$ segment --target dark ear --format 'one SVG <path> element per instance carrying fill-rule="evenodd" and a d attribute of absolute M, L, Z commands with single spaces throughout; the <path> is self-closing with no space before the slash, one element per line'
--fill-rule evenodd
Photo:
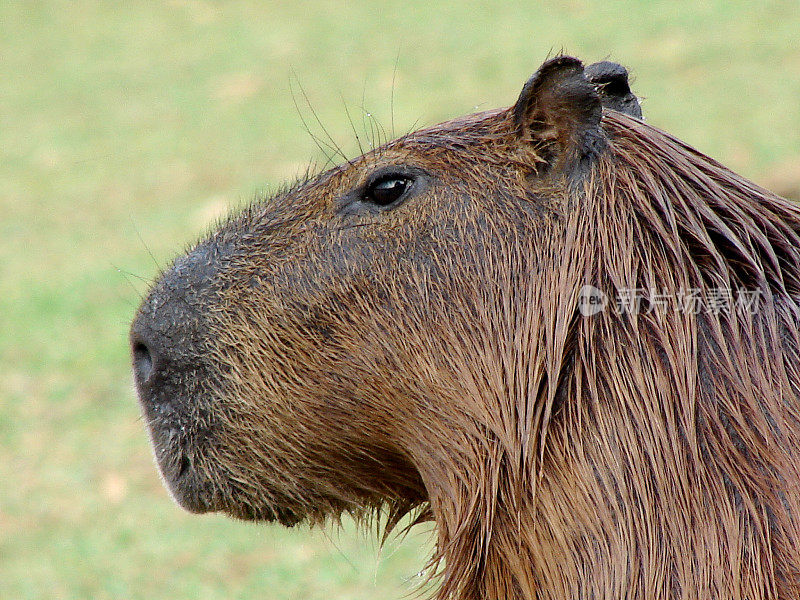
<path fill-rule="evenodd" d="M 597 90 L 604 108 L 615 110 L 640 119 L 642 118 L 642 112 L 640 104 L 637 98 L 632 92 L 629 85 L 629 75 L 627 69 L 620 64 L 608 61 L 602 61 L 586 66 L 585 74 L 590 83 L 594 85 Z"/>
<path fill-rule="evenodd" d="M 600 128 L 602 109 L 600 98 L 595 88 L 585 77 L 583 65 L 577 58 L 560 56 L 546 61 L 524 86 L 513 109 L 514 124 L 522 141 L 533 145 L 536 152 L 552 170 L 570 173 L 596 155 L 605 146 L 605 139 Z"/>

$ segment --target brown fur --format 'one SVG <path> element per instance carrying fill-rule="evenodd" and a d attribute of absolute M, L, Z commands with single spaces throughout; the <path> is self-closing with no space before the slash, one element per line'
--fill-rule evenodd
<path fill-rule="evenodd" d="M 435 522 L 441 599 L 795 599 L 800 597 L 800 444 L 799 353 L 800 210 L 650 125 L 611 110 L 601 113 L 574 62 L 546 63 L 515 107 L 465 117 L 401 138 L 234 217 L 183 259 L 156 286 L 133 327 L 134 352 L 151 354 L 155 374 L 140 376 L 140 391 L 162 472 L 178 500 L 192 510 L 220 510 L 241 518 L 320 522 L 347 511 L 361 518 L 386 510 L 391 528 L 408 511 Z M 716 288 L 759 290 L 758 312 L 605 311 L 587 318 L 578 314 L 578 291 L 589 283 L 614 298 L 621 289 L 642 288 L 672 294 L 696 288 L 704 299 Z M 389 165 L 420 169 L 431 175 L 422 191 L 392 210 L 373 210 L 343 201 L 374 172 Z"/>

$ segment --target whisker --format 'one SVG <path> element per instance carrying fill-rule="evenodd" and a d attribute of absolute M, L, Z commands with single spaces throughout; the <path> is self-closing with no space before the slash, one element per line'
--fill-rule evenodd
<path fill-rule="evenodd" d="M 130 279 L 131 276 L 145 283 L 149 284 L 149 281 L 144 278 L 134 274 L 130 272 L 125 271 L 113 263 L 110 263 L 112 267 L 116 269 L 124 278 L 133 291 L 138 295 L 141 300 L 145 300 L 143 294 L 135 287 Z"/>
<path fill-rule="evenodd" d="M 294 76 L 300 89 L 302 95 L 315 120 L 320 127 L 330 143 L 331 144 L 325 144 L 333 148 L 342 158 L 346 162 L 350 162 L 347 156 L 330 134 L 320 119 L 317 112 L 311 103 L 309 98 L 296 73 L 294 73 Z"/>
<path fill-rule="evenodd" d="M 346 102 L 342 95 L 342 100 L 346 115 L 352 130 L 353 130 L 359 150 L 360 154 L 362 155 L 364 154 L 364 150 L 362 146 L 361 140 L 359 136 Z"/>
<path fill-rule="evenodd" d="M 400 53 L 400 47 L 398 50 L 394 66 L 392 80 L 390 102 L 391 133 L 393 140 L 396 136 L 395 130 L 394 115 L 394 98 L 396 78 L 399 63 Z"/>
<path fill-rule="evenodd" d="M 365 97 L 366 91 L 366 77 L 362 91 L 362 96 L 360 108 L 362 112 L 362 128 L 365 134 L 369 133 L 369 141 L 370 145 L 370 149 L 375 149 L 375 144 L 374 132 L 371 128 L 369 132 L 367 132 L 367 117 L 371 116 L 365 107 L 366 103 Z"/>
<path fill-rule="evenodd" d="M 320 151 L 326 158 L 326 165 L 333 161 L 333 156 L 335 156 L 335 149 L 325 142 L 317 137 L 311 130 L 303 115 L 298 103 L 296 95 L 290 78 L 289 83 L 291 96 L 298 115 L 299 116 L 304 129 L 314 142 Z M 323 147 L 323 143 L 332 153 L 331 155 Z"/>
<path fill-rule="evenodd" d="M 163 270 L 162 266 L 159 264 L 151 250 L 147 244 L 144 240 L 132 216 L 129 216 L 129 218 L 138 238 L 143 245 L 147 251 L 154 264 L 159 272 Z"/>

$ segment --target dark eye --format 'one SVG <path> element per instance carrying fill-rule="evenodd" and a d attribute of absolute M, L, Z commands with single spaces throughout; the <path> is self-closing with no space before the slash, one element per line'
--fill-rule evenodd
<path fill-rule="evenodd" d="M 413 180 L 405 176 L 397 175 L 391 175 L 379 179 L 369 184 L 364 192 L 363 201 L 383 207 L 394 203 L 400 199 L 410 188 Z"/>

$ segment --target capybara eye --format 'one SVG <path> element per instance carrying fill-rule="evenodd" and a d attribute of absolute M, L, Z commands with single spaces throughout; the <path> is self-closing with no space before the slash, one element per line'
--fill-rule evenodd
<path fill-rule="evenodd" d="M 390 205 L 401 199 L 412 184 L 412 180 L 405 176 L 391 175 L 379 179 L 368 185 L 363 196 L 363 201 L 371 203 L 382 207 Z"/>

